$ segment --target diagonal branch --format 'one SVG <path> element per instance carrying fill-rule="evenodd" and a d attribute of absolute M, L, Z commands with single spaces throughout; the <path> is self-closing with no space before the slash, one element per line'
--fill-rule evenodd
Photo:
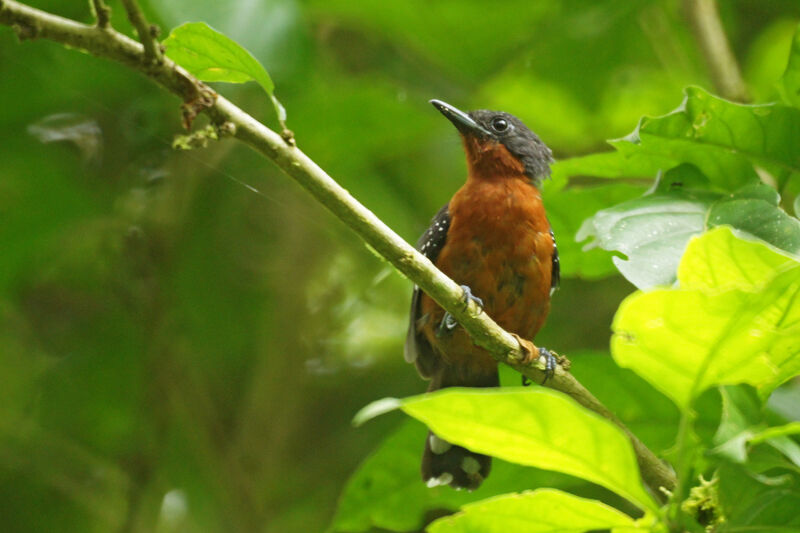
<path fill-rule="evenodd" d="M 142 45 L 111 29 L 103 30 L 53 15 L 11 0 L 0 0 L 0 24 L 14 27 L 21 37 L 32 38 L 40 37 L 85 50 L 96 56 L 111 59 L 139 71 L 184 100 L 184 112 L 206 112 L 213 122 L 272 161 L 302 186 L 379 253 L 453 315 L 472 337 L 476 344 L 486 349 L 499 362 L 509 365 L 525 376 L 537 382 L 544 380 L 544 360 L 531 357 L 531 353 L 538 353 L 533 345 L 505 331 L 472 303 L 464 306 L 462 289 L 346 191 L 296 146 L 288 143 L 277 133 L 268 128 L 165 57 L 161 63 L 149 64 L 144 61 L 147 51 Z M 674 473 L 563 367 L 558 366 L 547 386 L 568 394 L 580 404 L 614 422 L 627 434 L 633 445 L 644 481 L 656 495 L 662 495 L 661 488 L 672 490 L 677 482 Z"/>

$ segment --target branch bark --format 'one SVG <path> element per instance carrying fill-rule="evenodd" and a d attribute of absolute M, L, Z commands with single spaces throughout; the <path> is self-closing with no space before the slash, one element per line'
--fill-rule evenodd
<path fill-rule="evenodd" d="M 538 353 L 529 341 L 519 342 L 516 336 L 506 332 L 472 302 L 465 306 L 462 289 L 354 198 L 298 148 L 193 77 L 182 68 L 167 58 L 158 63 L 145 62 L 146 48 L 112 29 L 100 29 L 47 13 L 12 0 L 0 0 L 0 24 L 12 26 L 21 38 L 46 38 L 123 64 L 142 73 L 183 100 L 185 110 L 206 112 L 213 122 L 275 163 L 287 174 L 293 178 L 379 253 L 453 315 L 472 337 L 476 344 L 486 349 L 497 361 L 508 365 L 532 380 L 541 383 L 544 378 L 544 360 L 530 356 Z M 565 393 L 587 408 L 612 421 L 626 433 L 632 442 L 644 481 L 657 496 L 663 496 L 661 489 L 672 490 L 676 484 L 675 474 L 602 404 L 565 369 L 559 365 L 547 386 Z"/>

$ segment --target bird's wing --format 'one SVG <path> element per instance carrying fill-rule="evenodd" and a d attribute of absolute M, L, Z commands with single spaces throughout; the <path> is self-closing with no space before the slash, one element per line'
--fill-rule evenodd
<path fill-rule="evenodd" d="M 420 303 L 422 291 L 415 285 L 411 300 L 410 321 L 404 351 L 405 360 L 410 363 L 414 362 L 422 377 L 430 377 L 438 362 L 438 358 L 426 338 L 420 333 L 418 324 L 427 317 L 420 317 Z M 447 203 L 433 218 L 429 227 L 418 241 L 416 247 L 418 251 L 424 255 L 434 263 L 445 244 L 450 223 L 450 217 Z"/>
<path fill-rule="evenodd" d="M 552 268 L 551 273 L 551 294 L 559 287 L 560 279 L 560 261 L 555 238 L 554 233 L 551 228 L 550 232 L 553 242 Z"/>

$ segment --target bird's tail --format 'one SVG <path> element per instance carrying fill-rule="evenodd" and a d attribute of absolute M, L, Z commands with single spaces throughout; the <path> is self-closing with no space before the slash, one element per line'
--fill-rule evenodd
<path fill-rule="evenodd" d="M 421 472 L 423 480 L 430 487 L 449 484 L 452 488 L 473 490 L 477 488 L 489 474 L 491 467 L 491 457 L 473 452 L 463 447 L 451 444 L 429 431 L 422 459 Z M 499 387 L 499 378 L 496 367 L 489 373 L 465 375 L 452 367 L 445 367 L 433 378 L 428 392 L 452 386 L 481 387 Z"/>

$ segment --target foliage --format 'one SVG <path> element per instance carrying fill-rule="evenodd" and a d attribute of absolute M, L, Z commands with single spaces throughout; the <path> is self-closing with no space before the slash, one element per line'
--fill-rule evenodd
<path fill-rule="evenodd" d="M 584 408 L 574 405 L 575 414 L 568 414 L 569 402 L 548 391 L 442 392 L 399 400 L 383 400 L 365 408 L 356 420 L 399 407 L 448 441 L 516 463 L 564 472 L 611 489 L 647 512 L 640 522 L 597 501 L 580 499 L 555 489 L 510 494 L 463 505 L 461 513 L 432 522 L 428 531 L 570 531 L 648 529 L 763 530 L 796 525 L 795 505 L 800 497 L 799 445 L 788 436 L 798 433 L 798 423 L 768 425 L 761 414 L 772 390 L 800 374 L 800 221 L 782 211 L 779 191 L 762 183 L 762 179 L 782 190 L 800 171 L 796 148 L 800 143 L 800 110 L 782 103 L 743 105 L 726 101 L 698 88 L 689 88 L 680 108 L 659 118 L 643 118 L 632 135 L 612 142 L 616 152 L 585 156 L 558 164 L 555 173 L 559 188 L 571 174 L 596 175 L 606 178 L 636 177 L 658 169 L 655 182 L 645 194 L 599 211 L 585 222 L 577 239 L 592 235 L 602 248 L 626 253 L 627 259 L 613 258 L 618 270 L 641 289 L 621 303 L 613 323 L 612 355 L 619 366 L 629 368 L 672 400 L 680 411 L 680 421 L 671 427 L 676 440 L 673 457 L 680 484 L 661 511 L 649 497 L 639 498 L 615 480 L 628 477 L 632 463 L 607 459 L 632 457 L 630 445 L 618 428 L 603 420 L 573 419 Z M 710 387 L 720 387 L 724 411 L 712 442 L 699 439 L 694 431 L 697 401 Z M 785 95 L 797 65 L 795 47 L 780 85 Z M 602 451 L 617 441 L 626 451 Z M 608 470 L 598 475 L 591 469 L 600 466 Z"/>
<path fill-rule="evenodd" d="M 20 531 L 314 531 L 354 531 L 457 531 L 717 530 L 797 529 L 800 492 L 797 404 L 798 340 L 800 161 L 800 31 L 791 43 L 785 28 L 796 28 L 800 10 L 791 0 L 724 5 L 722 15 L 758 104 L 736 104 L 712 95 L 705 67 L 675 2 L 611 0 L 515 1 L 486 8 L 485 2 L 366 2 L 281 0 L 224 6 L 214 1 L 143 2 L 149 17 L 173 31 L 165 41 L 166 54 L 205 80 L 241 83 L 254 78 L 273 100 L 275 79 L 302 149 L 411 242 L 460 182 L 464 164 L 452 130 L 424 102 L 436 96 L 465 107 L 503 108 L 519 116 L 553 147 L 559 160 L 544 191 L 566 278 L 540 342 L 571 355 L 574 374 L 653 450 L 671 460 L 680 484 L 663 508 L 643 488 L 629 443 L 615 426 L 548 390 L 448 391 L 422 397 L 412 369 L 399 366 L 409 284 L 393 274 L 308 198 L 246 150 L 221 141 L 191 152 L 168 152 L 179 115 L 175 105 L 124 70 L 44 42 L 16 44 L 10 31 L 0 29 L 0 92 L 7 103 L 1 122 L 4 176 L 0 183 L 0 364 L 5 382 L 0 397 L 0 514 Z M 347 423 L 357 408 L 387 394 L 407 398 L 381 405 L 399 408 L 452 441 L 501 457 L 484 486 L 472 493 L 425 487 L 417 475 L 425 428 L 411 419 L 394 429 L 388 415 L 355 430 Z M 214 87 L 259 116 L 273 113 L 257 86 Z M 615 314 L 610 356 L 604 308 L 615 308 L 628 290 L 617 272 L 641 289 L 628 296 Z M 88 5 L 40 2 L 63 15 L 88 20 Z M 121 9 L 113 10 L 112 25 L 130 32 Z"/>
<path fill-rule="evenodd" d="M 273 103 L 278 120 L 282 123 L 286 120 L 286 111 L 274 95 L 274 83 L 266 70 L 249 52 L 234 41 L 202 22 L 182 24 L 174 29 L 163 43 L 167 57 L 184 67 L 199 79 L 205 81 L 216 81 L 236 83 L 242 83 L 252 80 L 256 81 L 270 97 Z"/>

